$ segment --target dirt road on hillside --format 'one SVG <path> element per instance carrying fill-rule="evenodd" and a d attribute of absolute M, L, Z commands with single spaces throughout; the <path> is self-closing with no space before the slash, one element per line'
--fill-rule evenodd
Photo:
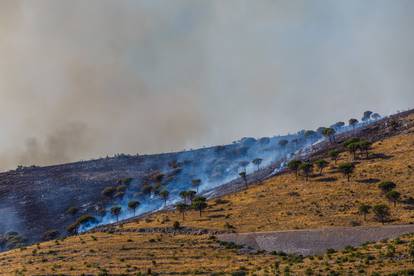
<path fill-rule="evenodd" d="M 395 238 L 405 234 L 414 233 L 414 225 L 389 225 L 391 226 L 368 227 L 339 227 L 315 229 L 269 232 L 246 233 L 234 234 L 226 234 L 218 235 L 219 240 L 248 246 L 257 250 L 264 250 L 269 252 L 280 251 L 287 253 L 305 255 L 303 256 L 322 254 L 326 252 L 326 250 L 331 248 L 337 250 L 343 249 L 347 246 L 358 246 L 368 242 L 380 241 L 384 239 Z"/>

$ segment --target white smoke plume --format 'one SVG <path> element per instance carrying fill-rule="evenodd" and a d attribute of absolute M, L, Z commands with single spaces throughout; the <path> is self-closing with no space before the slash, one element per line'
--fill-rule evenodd
<path fill-rule="evenodd" d="M 414 2 L 410 0 L 378 1 L 284 0 L 265 0 L 259 1 L 237 0 L 220 1 L 166 0 L 45 0 L 41 1 L 1 0 L 0 5 L 0 119 L 2 130 L 0 138 L 0 169 L 12 168 L 19 164 L 49 164 L 84 159 L 122 152 L 133 153 L 161 152 L 205 145 L 227 143 L 244 136 L 266 136 L 316 127 L 359 114 L 368 109 L 387 114 L 410 107 L 414 101 L 414 41 L 412 37 Z"/>

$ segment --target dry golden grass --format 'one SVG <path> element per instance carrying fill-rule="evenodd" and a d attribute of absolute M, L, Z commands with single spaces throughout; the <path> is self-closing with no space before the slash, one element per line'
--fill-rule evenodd
<path fill-rule="evenodd" d="M 358 223 L 365 225 L 379 225 L 370 214 L 366 222 L 358 213 L 358 206 L 363 203 L 374 205 L 382 203 L 390 204 L 394 224 L 414 223 L 413 207 L 409 204 L 399 203 L 396 208 L 388 202 L 377 187 L 378 183 L 367 184 L 360 182 L 368 179 L 389 180 L 397 183 L 397 189 L 403 196 L 403 200 L 414 196 L 414 136 L 412 131 L 374 144 L 372 153 L 384 155 L 368 160 L 360 159 L 350 183 L 337 171 L 332 161 L 322 176 L 315 176 L 308 182 L 291 174 L 278 176 L 246 190 L 209 201 L 209 207 L 200 218 L 197 212 L 188 212 L 184 222 L 179 213 L 172 211 L 160 212 L 119 227 L 121 233 L 115 234 L 102 233 L 86 234 L 76 237 L 71 237 L 59 242 L 53 241 L 19 250 L 14 250 L 0 254 L 0 275 L 13 275 L 17 272 L 23 275 L 46 275 L 63 273 L 67 275 L 96 274 L 107 271 L 111 274 L 136 275 L 150 271 L 162 274 L 179 273 L 189 275 L 200 273 L 209 275 L 215 272 L 227 274 L 243 268 L 258 275 L 275 275 L 275 272 L 284 273 L 289 270 L 292 275 L 304 275 L 305 271 L 328 275 L 333 271 L 354 275 L 370 275 L 375 271 L 383 273 L 413 268 L 413 264 L 408 254 L 409 241 L 414 240 L 412 236 L 404 238 L 405 243 L 395 245 L 395 255 L 387 254 L 391 243 L 370 245 L 356 250 L 317 257 L 306 258 L 302 261 L 262 254 L 252 255 L 244 255 L 233 249 L 225 249 L 208 236 L 131 233 L 121 231 L 139 228 L 172 226 L 174 221 L 180 221 L 182 226 L 211 229 L 232 230 L 239 232 L 266 231 L 325 227 L 332 226 L 348 226 Z M 342 153 L 338 164 L 349 161 L 349 154 Z M 275 267 L 275 260 L 281 264 Z"/>
<path fill-rule="evenodd" d="M 24 275 L 49 275 L 54 274 L 77 275 L 85 274 L 94 275 L 107 271 L 111 275 L 116 274 L 135 275 L 139 273 L 146 274 L 149 268 L 152 273 L 168 274 L 177 273 L 184 275 L 205 274 L 209 275 L 214 272 L 220 272 L 227 273 L 239 270 L 240 268 L 253 271 L 269 264 L 274 257 L 259 255 L 242 255 L 235 250 L 225 249 L 207 235 L 179 235 L 159 234 L 125 233 L 110 234 L 102 233 L 94 233 L 68 238 L 62 241 L 56 242 L 55 241 L 43 243 L 38 246 L 33 246 L 4 253 L 0 255 L 0 275 L 13 275 L 19 272 Z"/>

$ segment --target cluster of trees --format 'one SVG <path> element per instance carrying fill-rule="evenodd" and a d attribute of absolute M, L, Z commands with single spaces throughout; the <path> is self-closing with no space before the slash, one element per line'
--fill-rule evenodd
<path fill-rule="evenodd" d="M 344 142 L 344 147 L 348 150 L 350 154 L 353 158 L 353 160 L 355 160 L 359 157 L 357 154 L 359 150 L 360 155 L 365 154 L 366 158 L 368 158 L 370 149 L 371 149 L 372 143 L 366 140 L 358 138 L 352 138 Z"/>
<path fill-rule="evenodd" d="M 191 190 L 189 191 L 183 191 L 179 194 L 183 200 L 183 201 L 175 205 L 177 211 L 181 213 L 183 221 L 184 221 L 185 217 L 185 213 L 191 210 L 195 210 L 199 212 L 200 218 L 202 215 L 202 211 L 206 209 L 208 207 L 207 200 L 205 197 L 200 196 L 196 196 L 197 192 Z"/>
<path fill-rule="evenodd" d="M 135 200 L 132 200 L 128 202 L 128 209 L 133 212 L 133 213 L 135 217 L 136 210 L 141 204 L 139 201 Z M 116 217 L 117 222 L 119 221 L 119 217 L 123 211 L 121 206 L 113 206 L 110 211 L 111 211 L 111 214 Z"/>
<path fill-rule="evenodd" d="M 330 163 L 324 159 L 321 159 L 314 162 L 297 160 L 293 160 L 288 163 L 288 168 L 295 173 L 296 177 L 302 174 L 305 178 L 306 181 L 308 181 L 310 176 L 313 174 L 315 166 L 319 171 L 319 175 L 323 175 L 323 171 Z M 352 174 L 355 168 L 354 164 L 350 163 L 343 163 L 338 166 L 338 170 L 344 174 L 347 178 L 349 183 Z M 335 152 L 332 152 L 333 158 L 337 159 L 339 153 Z"/>
<path fill-rule="evenodd" d="M 239 175 L 242 179 L 245 184 L 246 189 L 248 187 L 247 174 L 247 168 L 250 163 L 249 161 L 244 160 L 239 162 L 239 165 L 241 168 L 242 169 Z M 260 165 L 262 164 L 263 160 L 262 158 L 256 158 L 250 162 L 255 165 L 257 167 L 257 171 L 261 170 L 260 169 Z"/>
<path fill-rule="evenodd" d="M 383 224 L 390 219 L 391 216 L 390 207 L 385 204 L 380 204 L 372 206 L 367 204 L 363 204 L 359 206 L 359 213 L 364 216 L 364 220 L 366 220 L 366 216 L 372 211 L 376 219 Z M 397 203 L 401 199 L 401 194 L 397 191 L 395 189 L 397 185 L 393 182 L 389 181 L 384 181 L 379 183 L 378 187 L 381 191 L 384 196 L 396 207 Z"/>

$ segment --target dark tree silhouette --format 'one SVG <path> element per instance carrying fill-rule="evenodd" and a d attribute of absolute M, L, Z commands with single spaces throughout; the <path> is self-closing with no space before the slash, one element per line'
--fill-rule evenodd
<path fill-rule="evenodd" d="M 185 214 L 188 209 L 189 209 L 189 205 L 188 205 L 184 203 L 178 203 L 177 205 L 176 203 L 176 207 L 175 205 L 177 211 L 182 214 L 182 219 L 184 222 L 185 218 Z"/>
<path fill-rule="evenodd" d="M 311 137 L 315 137 L 317 134 L 318 133 L 312 130 L 307 130 L 306 132 L 305 130 L 304 137 L 307 139 Z"/>
<path fill-rule="evenodd" d="M 111 208 L 111 214 L 115 216 L 116 218 L 117 223 L 119 220 L 119 215 L 121 214 L 122 208 L 119 206 L 115 206 Z"/>
<path fill-rule="evenodd" d="M 247 188 L 248 188 L 247 176 L 246 172 L 242 171 L 244 172 L 240 172 L 239 174 L 243 181 L 244 181 L 246 189 Z"/>
<path fill-rule="evenodd" d="M 330 144 L 331 143 L 335 142 L 335 137 L 336 131 L 332 128 L 326 128 L 324 129 L 322 134 L 329 139 Z"/>
<path fill-rule="evenodd" d="M 261 163 L 262 163 L 263 159 L 259 158 L 257 158 L 253 160 L 252 163 L 257 166 L 257 171 L 259 171 Z"/>
<path fill-rule="evenodd" d="M 294 172 L 295 172 L 296 177 L 297 179 L 298 175 L 299 169 L 302 164 L 302 161 L 298 160 L 291 160 L 287 165 L 289 169 L 290 170 Z"/>
<path fill-rule="evenodd" d="M 305 176 L 305 181 L 308 181 L 310 175 L 312 174 L 313 170 L 313 164 L 309 162 L 304 162 L 306 163 L 302 163 L 299 168 L 303 173 Z"/>
<path fill-rule="evenodd" d="M 352 117 L 349 121 L 349 124 L 352 128 L 354 132 L 357 125 L 359 122 L 357 119 L 353 118 Z"/>
<path fill-rule="evenodd" d="M 358 145 L 358 149 L 362 152 L 360 153 L 365 153 L 366 155 L 367 160 L 369 156 L 369 152 L 371 148 L 372 144 L 371 142 L 364 140 L 362 141 L 361 141 L 356 145 Z"/>
<path fill-rule="evenodd" d="M 192 187 L 195 188 L 197 193 L 199 192 L 199 188 L 202 182 L 201 179 L 193 179 L 192 182 Z"/>
<path fill-rule="evenodd" d="M 332 161 L 334 161 L 334 162 L 336 166 L 337 162 L 339 155 L 340 154 L 338 150 L 331 150 L 329 153 L 329 155 Z"/>
<path fill-rule="evenodd" d="M 202 215 L 202 211 L 208 207 L 208 205 L 206 201 L 206 198 L 202 197 L 196 197 L 193 202 L 192 205 L 193 209 L 198 210 L 201 218 Z"/>
<path fill-rule="evenodd" d="M 371 115 L 374 113 L 371 111 L 365 111 L 363 115 L 362 121 L 365 122 L 371 119 Z"/>
<path fill-rule="evenodd" d="M 134 201 L 129 201 L 128 204 L 128 208 L 132 210 L 133 210 L 133 213 L 135 217 L 136 210 L 140 204 L 140 202 L 138 201 L 132 200 Z"/>
<path fill-rule="evenodd" d="M 390 181 L 384 181 L 378 184 L 378 188 L 385 194 L 390 191 L 396 188 L 396 184 L 394 182 Z"/>
<path fill-rule="evenodd" d="M 102 191 L 102 195 L 109 198 L 112 198 L 116 192 L 116 188 L 114 187 L 107 187 Z"/>
<path fill-rule="evenodd" d="M 394 190 L 390 191 L 386 193 L 386 198 L 390 201 L 394 203 L 394 207 L 395 207 L 397 203 L 400 199 L 401 198 L 401 194 L 398 192 Z"/>
<path fill-rule="evenodd" d="M 166 206 L 167 202 L 168 199 L 170 194 L 167 190 L 164 190 L 160 192 L 160 196 L 164 201 L 164 206 Z"/>
<path fill-rule="evenodd" d="M 360 204 L 358 211 L 359 209 L 359 214 L 363 215 L 364 219 L 364 221 L 366 221 L 366 217 L 369 213 L 372 208 L 373 207 L 367 204 L 362 204 L 361 206 Z"/>
<path fill-rule="evenodd" d="M 327 167 L 329 164 L 330 163 L 323 159 L 320 160 L 318 160 L 315 162 L 318 167 L 320 171 L 320 175 L 324 174 L 323 173 L 323 169 Z"/>
<path fill-rule="evenodd" d="M 381 204 L 379 205 L 375 205 L 373 208 L 373 213 L 374 213 L 377 220 L 384 224 L 387 220 L 388 221 L 391 215 L 390 213 L 390 209 L 387 205 Z"/>
<path fill-rule="evenodd" d="M 346 146 L 349 151 L 350 155 L 352 156 L 353 160 L 356 160 L 357 158 L 356 154 L 358 149 L 359 149 L 359 142 L 356 142 L 352 143 L 346 145 L 348 146 Z"/>
<path fill-rule="evenodd" d="M 352 173 L 353 173 L 355 168 L 354 164 L 350 163 L 345 163 L 340 165 L 339 166 L 338 168 L 340 172 L 342 172 L 347 178 L 349 183 Z"/>

